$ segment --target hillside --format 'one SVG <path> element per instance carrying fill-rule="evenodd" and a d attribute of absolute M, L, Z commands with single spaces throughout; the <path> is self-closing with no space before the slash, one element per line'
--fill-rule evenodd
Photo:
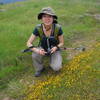
<path fill-rule="evenodd" d="M 66 99 L 71 100 L 98 100 L 100 98 L 99 93 L 99 88 L 100 79 L 99 81 L 100 75 L 100 68 L 98 71 L 98 67 L 99 67 L 96 63 L 99 63 L 95 58 L 97 58 L 96 54 L 100 56 L 99 51 L 100 53 L 100 44 L 94 44 L 96 45 L 95 48 L 97 49 L 93 49 L 89 51 L 82 53 L 75 57 L 65 66 L 64 67 L 60 74 L 55 75 L 54 73 L 50 74 L 49 74 L 46 76 L 45 76 L 44 80 L 38 81 L 35 85 L 29 84 L 25 94 L 25 99 L 23 100 L 68 100 Z M 92 61 L 93 63 L 91 63 Z M 97 62 L 95 63 L 93 62 Z"/>
<path fill-rule="evenodd" d="M 39 0 L 28 0 L 24 2 L 19 2 L 11 4 L 4 5 L 0 5 L 0 100 L 3 100 L 5 97 L 14 99 L 15 100 L 66 100 L 99 100 L 100 98 L 99 93 L 100 95 L 100 87 L 99 89 L 100 81 L 100 70 L 99 66 L 100 66 L 99 62 L 100 56 L 100 1 L 98 0 L 83 0 L 69 0 L 71 1 L 65 0 L 60 1 L 56 0 L 43 0 L 42 2 Z M 74 48 L 83 46 L 87 49 L 83 52 L 79 50 L 74 50 L 62 51 L 63 61 L 63 67 L 60 73 L 57 74 L 50 69 L 46 66 L 46 70 L 41 77 L 37 78 L 34 77 L 34 69 L 32 64 L 31 53 L 26 53 L 22 54 L 21 51 L 22 50 L 26 47 L 26 43 L 34 28 L 36 24 L 41 23 L 41 22 L 37 20 L 37 15 L 43 7 L 48 7 L 46 6 L 51 6 L 55 11 L 57 14 L 59 19 L 58 20 L 59 24 L 61 24 L 64 32 L 65 47 L 72 47 Z M 37 45 L 38 41 L 37 41 L 33 44 Z M 48 64 L 47 60 L 43 63 Z"/>

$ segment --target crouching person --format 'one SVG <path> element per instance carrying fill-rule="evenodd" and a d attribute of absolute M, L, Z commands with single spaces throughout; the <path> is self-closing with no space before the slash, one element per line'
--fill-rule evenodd
<path fill-rule="evenodd" d="M 45 8 L 44 7 L 38 15 L 38 20 L 41 20 L 41 24 L 35 26 L 34 30 L 32 34 L 27 42 L 27 46 L 30 47 L 31 47 L 34 40 L 38 37 L 40 38 L 39 45 L 38 47 L 33 47 L 31 50 L 33 51 L 32 55 L 33 65 L 35 68 L 35 72 L 36 70 L 35 75 L 37 77 L 41 75 L 41 74 L 44 70 L 43 62 L 42 61 L 44 56 L 46 56 L 50 57 L 50 67 L 55 71 L 59 71 L 62 67 L 62 58 L 60 50 L 60 47 L 62 47 L 64 43 L 63 34 L 63 32 L 61 27 L 58 23 L 57 25 L 57 18 L 58 18 L 54 12 L 52 8 L 48 7 Z"/>

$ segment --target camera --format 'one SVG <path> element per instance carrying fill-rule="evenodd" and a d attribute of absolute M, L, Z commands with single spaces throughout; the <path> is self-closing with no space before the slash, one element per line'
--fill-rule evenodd
<path fill-rule="evenodd" d="M 46 55 L 48 56 L 51 55 L 51 49 L 49 48 L 48 47 Z"/>

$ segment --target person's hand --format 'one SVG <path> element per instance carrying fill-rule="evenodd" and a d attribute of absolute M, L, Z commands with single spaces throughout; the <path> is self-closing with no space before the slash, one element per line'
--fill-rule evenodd
<path fill-rule="evenodd" d="M 40 49 L 39 52 L 40 55 L 45 55 L 47 52 L 46 53 L 44 49 Z"/>
<path fill-rule="evenodd" d="M 37 53 L 41 55 L 45 55 L 47 52 L 46 53 L 44 49 L 33 48 L 32 50 Z"/>
<path fill-rule="evenodd" d="M 32 48 L 31 50 L 41 55 L 45 55 L 47 52 L 46 53 L 44 49 Z"/>
<path fill-rule="evenodd" d="M 54 53 L 57 49 L 56 45 L 55 47 L 54 47 L 51 49 L 51 53 Z"/>

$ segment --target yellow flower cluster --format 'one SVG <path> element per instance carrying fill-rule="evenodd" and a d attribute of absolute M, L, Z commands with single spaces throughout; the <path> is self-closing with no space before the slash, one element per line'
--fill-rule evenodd
<path fill-rule="evenodd" d="M 54 95 L 55 94 L 51 94 L 45 97 L 45 95 L 44 94 L 48 92 L 50 88 L 51 85 L 53 90 L 54 89 L 58 88 L 62 86 L 62 82 L 64 78 L 64 83 L 63 83 L 65 87 L 72 87 L 76 81 L 78 81 L 81 76 L 85 73 L 85 71 L 91 68 L 91 66 L 86 64 L 84 69 L 84 67 L 81 67 L 81 65 L 80 61 L 83 59 L 87 60 L 87 62 L 89 58 L 93 52 L 93 50 L 90 51 L 89 49 L 89 51 L 81 53 L 81 54 L 73 58 L 73 60 L 69 62 L 69 64 L 67 66 L 63 67 L 62 72 L 62 73 L 56 76 L 52 76 L 54 75 L 47 77 L 46 77 L 45 81 L 39 81 L 34 85 L 29 87 L 28 92 L 27 90 L 26 96 L 24 100 L 51 100 L 51 99 Z M 74 73 L 74 72 L 79 70 L 79 69 L 83 68 L 80 73 L 79 72 L 76 76 Z M 75 96 L 79 99 L 81 97 L 78 95 Z M 95 45 L 98 46 L 100 45 L 100 44 L 99 42 L 98 44 Z"/>
<path fill-rule="evenodd" d="M 47 91 L 45 90 L 49 90 L 48 89 L 47 87 L 44 91 L 44 87 L 48 86 L 49 84 L 53 84 L 54 85 L 53 88 L 56 88 L 56 85 L 59 85 L 59 81 L 61 81 L 61 80 L 57 75 L 54 79 L 54 77 L 49 77 L 51 78 L 47 79 L 47 81 L 40 82 L 40 81 L 35 85 L 32 86 L 28 89 L 27 96 L 24 100 L 42 100 L 42 96 L 41 95 Z M 53 96 L 49 95 L 48 94 L 48 98 L 51 98 Z M 44 100 L 44 99 L 43 98 L 43 100 Z"/>
<path fill-rule="evenodd" d="M 79 55 L 75 57 L 74 58 L 69 64 L 68 70 L 70 70 L 74 71 L 80 67 L 80 63 L 81 59 L 85 58 L 88 59 L 88 58 L 92 53 L 93 51 L 91 49 L 91 51 L 83 53 L 82 53 Z"/>

